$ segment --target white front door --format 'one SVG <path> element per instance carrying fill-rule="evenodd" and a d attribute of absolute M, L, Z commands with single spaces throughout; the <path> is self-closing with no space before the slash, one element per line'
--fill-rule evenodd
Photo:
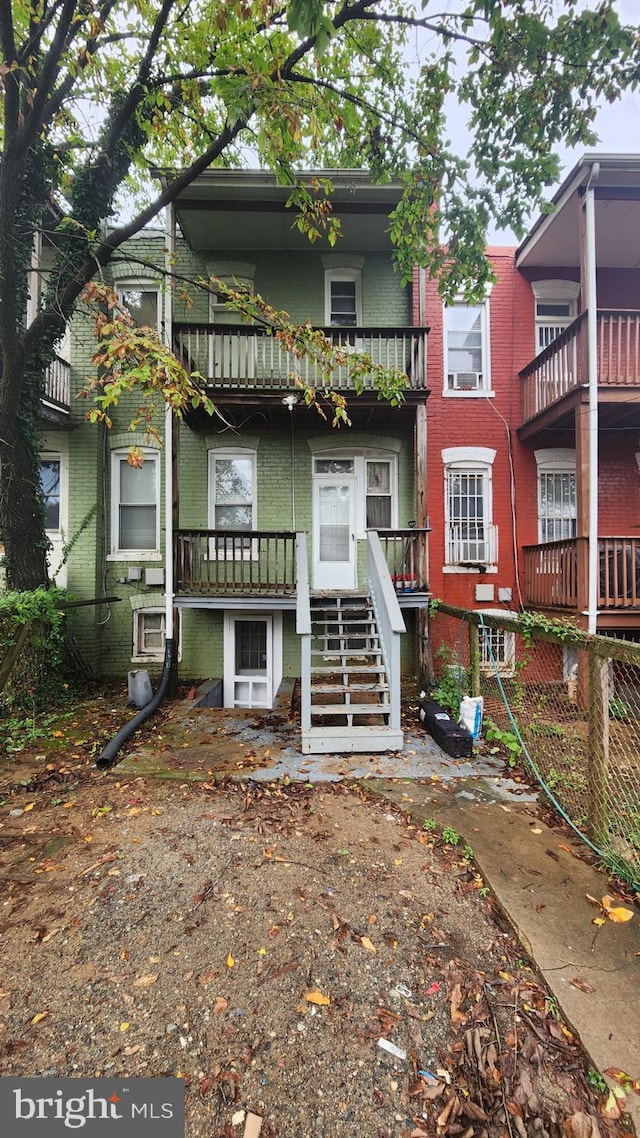
<path fill-rule="evenodd" d="M 224 624 L 224 707 L 269 708 L 273 707 L 274 685 L 273 620 L 271 615 L 262 616 L 257 614 L 237 615 L 226 612 Z"/>
<path fill-rule="evenodd" d="M 355 478 L 338 473 L 331 475 L 315 475 L 314 481 L 313 524 L 313 588 L 324 591 L 356 589 L 355 482 Z"/>

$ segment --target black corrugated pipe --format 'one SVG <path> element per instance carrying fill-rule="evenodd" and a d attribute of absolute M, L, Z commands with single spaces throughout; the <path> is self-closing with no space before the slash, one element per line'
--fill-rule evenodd
<path fill-rule="evenodd" d="M 95 762 L 98 769 L 105 769 L 115 764 L 116 756 L 123 745 L 137 729 L 141 725 L 152 716 L 160 705 L 166 693 L 175 661 L 176 648 L 174 639 L 167 639 L 165 643 L 165 653 L 163 669 L 158 688 L 149 703 L 127 722 L 107 744 Z"/>

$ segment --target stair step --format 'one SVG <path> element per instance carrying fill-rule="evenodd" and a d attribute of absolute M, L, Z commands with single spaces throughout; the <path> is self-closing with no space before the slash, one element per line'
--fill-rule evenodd
<path fill-rule="evenodd" d="M 312 683 L 311 687 L 312 695 L 320 693 L 345 693 L 354 692 L 389 693 L 389 686 L 385 683 L 368 683 L 330 684 Z"/>
<path fill-rule="evenodd" d="M 360 715 L 388 715 L 391 708 L 388 703 L 311 703 L 311 714 L 312 718 L 320 715 L 341 715 L 345 716 Z"/>
<path fill-rule="evenodd" d="M 311 669 L 312 676 L 322 674 L 326 675 L 331 674 L 367 674 L 375 672 L 382 674 L 387 671 L 383 663 L 372 663 L 357 665 L 350 665 L 342 667 L 334 665 L 314 665 Z"/>

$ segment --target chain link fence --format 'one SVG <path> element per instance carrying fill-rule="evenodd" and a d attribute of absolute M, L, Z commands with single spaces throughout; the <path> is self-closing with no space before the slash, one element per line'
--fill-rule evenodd
<path fill-rule="evenodd" d="M 640 884 L 640 643 L 600 636 L 590 637 L 572 626 L 526 613 L 516 617 L 498 613 L 467 612 L 441 603 L 429 620 L 435 675 L 433 696 L 457 713 L 456 703 L 462 695 L 482 695 L 484 743 L 504 754 L 512 764 L 520 763 L 539 781 L 548 798 L 585 841 L 600 855 L 609 868 L 631 883 Z"/>

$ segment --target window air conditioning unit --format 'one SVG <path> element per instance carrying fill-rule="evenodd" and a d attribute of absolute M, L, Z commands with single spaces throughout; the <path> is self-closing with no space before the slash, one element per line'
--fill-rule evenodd
<path fill-rule="evenodd" d="M 482 381 L 483 377 L 481 372 L 457 372 L 453 373 L 449 373 L 449 383 L 452 388 L 456 390 L 466 390 L 464 391 L 478 390 L 482 388 Z"/>

